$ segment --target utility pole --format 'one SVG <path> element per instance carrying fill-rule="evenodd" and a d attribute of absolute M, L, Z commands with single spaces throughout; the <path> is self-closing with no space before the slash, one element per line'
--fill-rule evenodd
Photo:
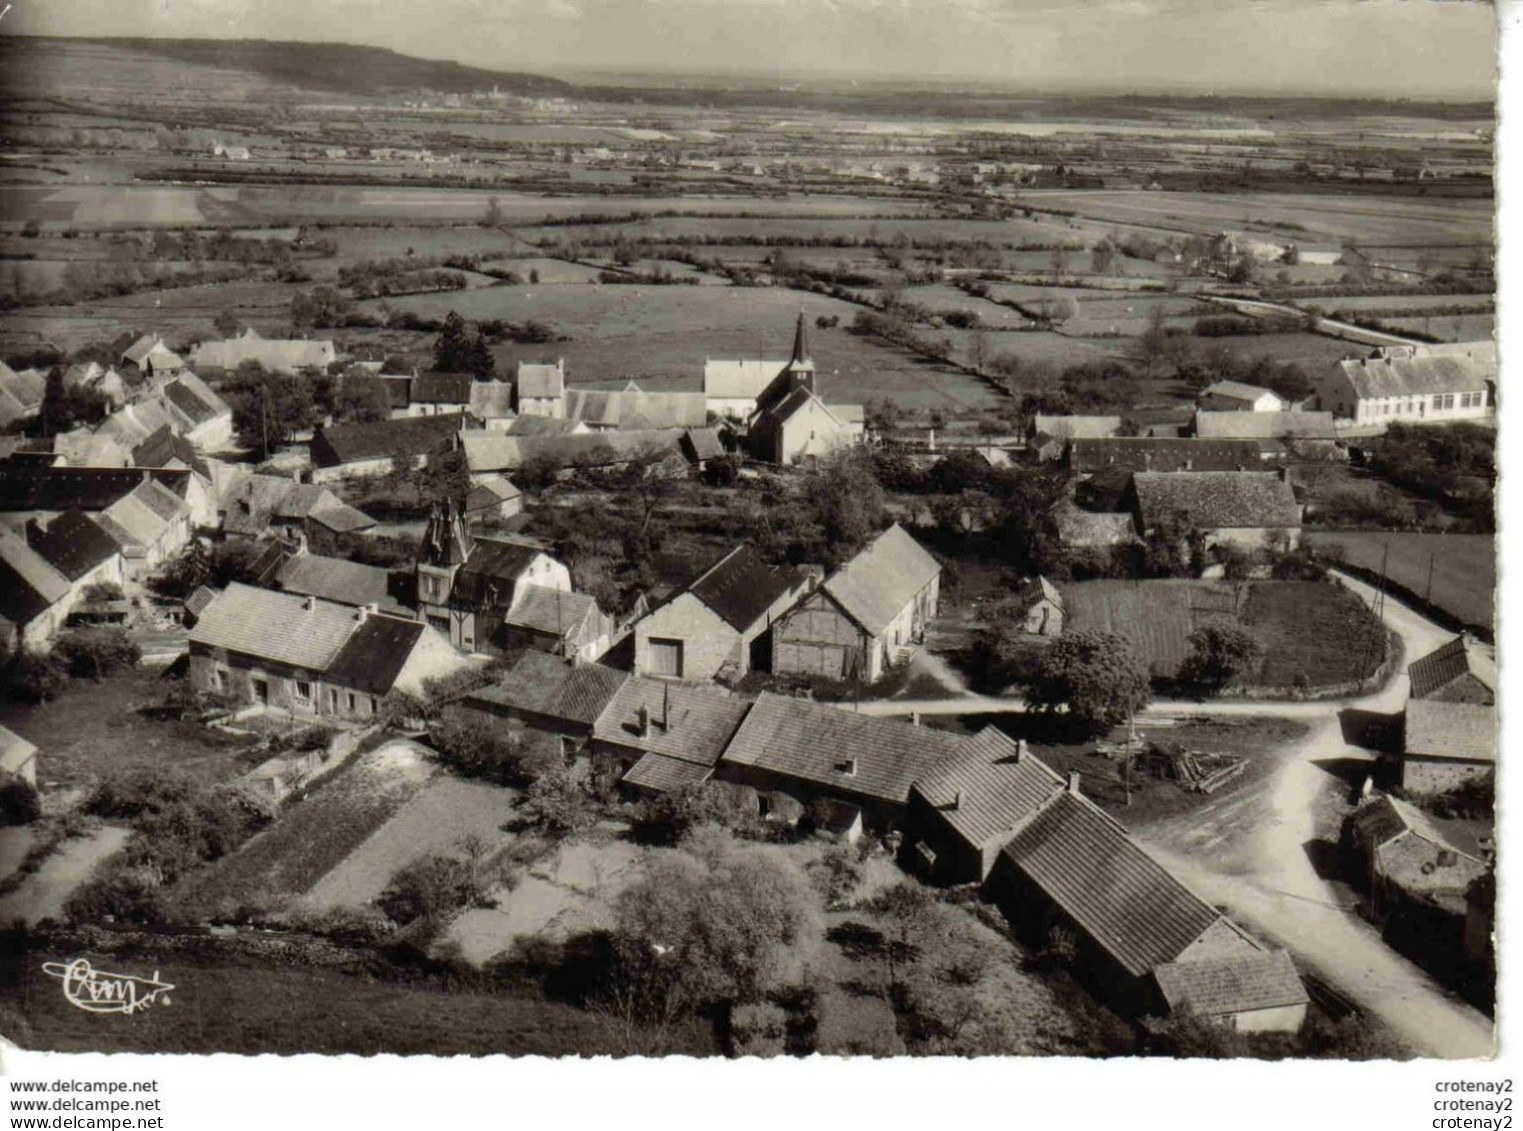
<path fill-rule="evenodd" d="M 1436 553 L 1430 552 L 1430 562 L 1424 598 L 1426 602 L 1431 602 L 1431 598 L 1435 565 Z"/>

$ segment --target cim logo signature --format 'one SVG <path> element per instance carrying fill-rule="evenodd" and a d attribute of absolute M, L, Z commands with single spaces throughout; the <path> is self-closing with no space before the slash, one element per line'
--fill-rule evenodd
<path fill-rule="evenodd" d="M 168 994 L 175 986 L 160 980 L 157 971 L 149 978 L 108 972 L 94 969 L 88 959 L 78 958 L 66 964 L 53 962 L 43 964 L 43 972 L 61 980 L 64 997 L 73 1005 L 88 1012 L 132 1014 L 146 1008 L 157 1000 L 166 1006 L 171 1003 Z"/>

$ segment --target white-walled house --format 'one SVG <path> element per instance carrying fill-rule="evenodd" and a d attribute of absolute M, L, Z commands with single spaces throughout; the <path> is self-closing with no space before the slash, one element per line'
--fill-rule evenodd
<path fill-rule="evenodd" d="M 1307 407 L 1326 411 L 1360 426 L 1488 418 L 1492 412 L 1492 383 L 1486 364 L 1464 354 L 1424 354 L 1407 357 L 1389 356 L 1346 360 L 1314 379 L 1314 393 Z"/>
<path fill-rule="evenodd" d="M 521 415 L 565 417 L 565 378 L 564 359 L 558 359 L 554 364 L 520 362 L 517 367 L 514 384 L 517 402 L 517 412 Z"/>
<path fill-rule="evenodd" d="M 1205 411 L 1228 411 L 1279 412 L 1288 407 L 1285 401 L 1271 390 L 1236 381 L 1223 380 L 1206 387 L 1199 396 L 1199 408 Z"/>

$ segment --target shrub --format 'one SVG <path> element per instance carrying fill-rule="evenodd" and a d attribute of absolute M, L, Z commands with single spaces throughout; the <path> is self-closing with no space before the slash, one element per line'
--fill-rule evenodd
<path fill-rule="evenodd" d="M 736 1005 L 730 1012 L 730 1043 L 732 1055 L 738 1057 L 752 1056 L 765 1057 L 781 1055 L 785 1052 L 788 1016 L 784 1010 L 769 1002 Z"/>
<path fill-rule="evenodd" d="M 23 651 L 12 658 L 5 669 L 5 683 L 9 692 L 19 698 L 33 702 L 45 702 L 56 697 L 68 686 L 68 675 L 62 664 L 51 656 Z"/>
<path fill-rule="evenodd" d="M 125 630 L 115 627 L 74 628 L 60 634 L 53 645 L 53 654 L 71 676 L 97 680 L 136 665 L 141 658 L 141 650 Z"/>
<path fill-rule="evenodd" d="M 149 924 L 166 922 L 170 917 L 170 907 L 161 890 L 148 876 L 133 870 L 112 870 L 81 885 L 67 900 L 63 909 L 66 919 L 73 923 L 99 922 L 106 919 Z"/>
<path fill-rule="evenodd" d="M 436 919 L 449 914 L 475 901 L 479 895 L 472 866 L 467 862 L 445 856 L 433 855 L 413 862 L 398 871 L 377 901 L 378 906 L 394 922 L 405 925 L 423 917 Z"/>
<path fill-rule="evenodd" d="M 666 792 L 654 798 L 642 799 L 637 807 L 631 834 L 638 843 L 653 845 L 676 845 L 694 829 L 709 824 L 732 830 L 755 832 L 758 821 L 754 811 L 748 812 L 733 791 L 710 782 Z"/>
<path fill-rule="evenodd" d="M 833 846 L 807 867 L 806 872 L 828 908 L 847 907 L 864 879 L 865 871 L 861 863 L 847 847 Z"/>
<path fill-rule="evenodd" d="M 26 778 L 13 774 L 0 774 L 0 826 L 26 825 L 36 821 L 41 814 L 40 800 L 36 789 Z"/>

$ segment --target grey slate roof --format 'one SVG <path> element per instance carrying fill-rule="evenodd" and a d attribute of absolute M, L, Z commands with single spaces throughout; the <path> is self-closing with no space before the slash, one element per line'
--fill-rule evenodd
<path fill-rule="evenodd" d="M 1407 358 L 1377 358 L 1344 360 L 1340 364 L 1359 399 L 1485 390 L 1488 380 L 1483 369 L 1470 357 L 1450 355 L 1427 355 Z"/>
<path fill-rule="evenodd" d="M 287 560 L 276 576 L 278 587 L 287 592 L 314 596 L 341 604 L 356 606 L 374 603 L 382 607 L 397 607 L 389 594 L 389 573 L 386 569 L 346 559 L 313 554 L 299 554 Z"/>
<path fill-rule="evenodd" d="M 1447 702 L 1442 700 L 1413 698 L 1408 701 L 1405 712 L 1405 755 L 1434 759 L 1475 762 L 1494 762 L 1498 754 L 1497 714 L 1494 706 Z"/>
<path fill-rule="evenodd" d="M 1166 963 L 1172 962 L 1223 917 L 1186 887 L 1137 845 L 1119 824 L 1080 795 L 1064 791 L 1044 809 L 1001 851 L 1003 856 L 1078 925 L 1080 929 L 1133 976 L 1140 977 Z"/>
<path fill-rule="evenodd" d="M 660 792 L 668 792 L 700 784 L 712 777 L 713 767 L 657 753 L 651 752 L 643 755 L 640 759 L 622 778 L 623 783 Z"/>
<path fill-rule="evenodd" d="M 0 616 L 19 626 L 25 625 L 65 596 L 70 590 L 70 582 L 19 536 L 0 525 Z"/>
<path fill-rule="evenodd" d="M 968 739 L 961 755 L 939 764 L 914 783 L 913 790 L 938 811 L 947 824 L 968 844 L 981 848 L 1016 828 L 1064 789 L 1064 779 L 1032 754 L 1019 755 L 1015 741 L 991 726 Z"/>
<path fill-rule="evenodd" d="M 57 518 L 42 532 L 29 535 L 28 541 L 35 550 L 56 569 L 71 581 L 75 581 L 119 553 L 121 548 L 104 530 L 80 510 L 70 510 Z"/>
<path fill-rule="evenodd" d="M 316 434 L 310 444 L 313 463 L 319 467 L 331 467 L 364 460 L 396 457 L 409 458 L 440 450 L 448 445 L 450 438 L 464 426 L 465 417 L 459 413 L 343 425 L 327 428 Z"/>
<path fill-rule="evenodd" d="M 1193 525 L 1201 529 L 1246 528 L 1292 528 L 1301 526 L 1300 509 L 1290 485 L 1273 472 L 1139 472 L 1132 477 L 1145 528 L 1151 527 L 1172 511 L 1183 511 Z"/>
<path fill-rule="evenodd" d="M 724 763 L 754 767 L 837 790 L 902 805 L 906 803 L 912 783 L 962 752 L 962 741 L 952 734 L 898 720 L 861 715 L 840 707 L 764 692 L 758 699 L 725 752 Z M 855 761 L 854 773 L 847 773 L 847 763 Z"/>
<path fill-rule="evenodd" d="M 1112 469 L 1138 471 L 1229 471 L 1254 468 L 1260 465 L 1260 446 L 1251 440 L 1132 437 L 1094 439 L 1078 438 L 1070 442 L 1068 455 L 1070 466 L 1077 472 L 1091 472 Z"/>
<path fill-rule="evenodd" d="M 568 592 L 538 585 L 524 584 L 513 607 L 504 617 L 505 624 L 571 641 L 577 647 L 596 637 L 598 607 L 594 598 L 584 593 Z"/>
<path fill-rule="evenodd" d="M 1477 649 L 1468 645 L 1464 636 L 1457 636 L 1452 640 L 1408 665 L 1412 698 L 1426 698 L 1464 676 L 1471 675 L 1495 693 L 1498 675 L 1495 665 Z"/>
<path fill-rule="evenodd" d="M 1154 972 L 1160 989 L 1172 1012 L 1202 1017 L 1308 1004 L 1310 1000 L 1287 950 L 1273 950 L 1256 955 L 1161 965 Z"/>
<path fill-rule="evenodd" d="M 190 643 L 268 659 L 318 672 L 327 668 L 357 626 L 354 608 L 296 595 L 257 588 L 233 582 L 206 608 L 190 634 Z"/>
<path fill-rule="evenodd" d="M 735 697 L 717 688 L 693 686 L 635 676 L 625 681 L 594 725 L 595 740 L 655 753 L 708 768 L 716 765 L 751 706 L 750 701 Z M 643 706 L 650 721 L 647 735 L 639 734 L 639 711 Z"/>
<path fill-rule="evenodd" d="M 1069 415 L 1065 416 L 1038 414 L 1032 418 L 1031 429 L 1034 434 L 1041 434 L 1053 439 L 1066 440 L 1081 438 L 1101 438 L 1113 436 L 1121 428 L 1121 416 L 1091 416 Z"/>
<path fill-rule="evenodd" d="M 941 565 L 896 523 L 878 536 L 823 583 L 824 590 L 872 636 L 878 636 L 941 571 Z"/>
<path fill-rule="evenodd" d="M 1201 439 L 1278 439 L 1287 436 L 1299 439 L 1336 439 L 1332 413 L 1323 411 L 1239 412 L 1215 412 L 1201 411 L 1194 416 L 1195 433 Z"/>
<path fill-rule="evenodd" d="M 785 593 L 801 581 L 799 574 L 792 568 L 770 566 L 750 545 L 741 545 L 732 550 L 688 583 L 685 589 L 738 631 L 745 632 Z"/>
<path fill-rule="evenodd" d="M 472 692 L 462 700 L 468 705 L 478 701 L 561 719 L 591 727 L 630 677 L 627 673 L 597 664 L 573 664 L 544 652 L 527 651 L 496 684 Z"/>
<path fill-rule="evenodd" d="M 369 615 L 356 625 L 347 640 L 324 671 L 324 681 L 343 687 L 379 696 L 389 693 L 427 627 L 422 622 L 384 615 Z"/>

